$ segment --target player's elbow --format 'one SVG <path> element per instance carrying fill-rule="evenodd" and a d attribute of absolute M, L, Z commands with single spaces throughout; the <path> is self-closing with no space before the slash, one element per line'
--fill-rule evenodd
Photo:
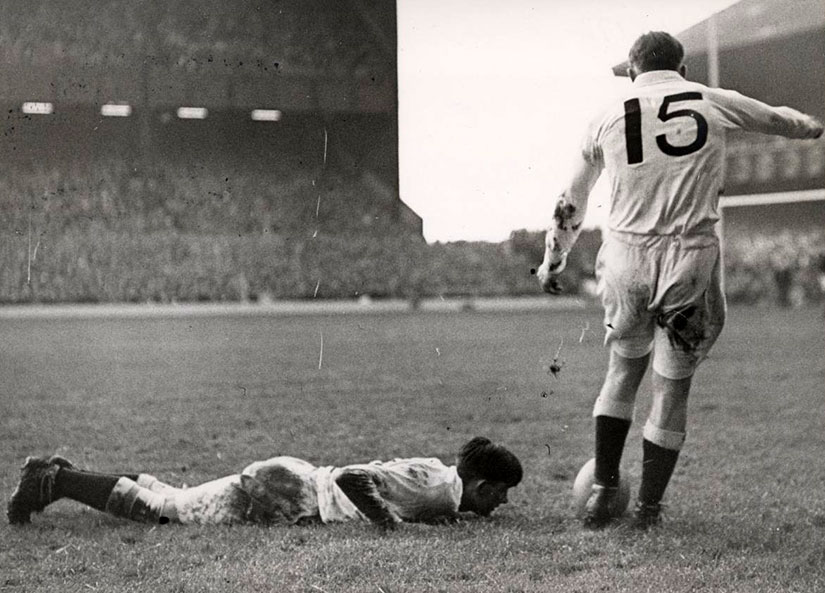
<path fill-rule="evenodd" d="M 368 472 L 360 469 L 341 469 L 334 478 L 335 483 L 345 493 L 350 493 L 361 492 L 368 488 L 372 483 L 372 479 Z"/>

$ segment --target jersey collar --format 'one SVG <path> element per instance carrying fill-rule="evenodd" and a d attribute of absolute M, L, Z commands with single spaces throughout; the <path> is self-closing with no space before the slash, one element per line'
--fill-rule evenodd
<path fill-rule="evenodd" d="M 633 82 L 634 86 L 647 86 L 664 82 L 684 80 L 678 72 L 670 70 L 655 70 L 639 74 Z"/>

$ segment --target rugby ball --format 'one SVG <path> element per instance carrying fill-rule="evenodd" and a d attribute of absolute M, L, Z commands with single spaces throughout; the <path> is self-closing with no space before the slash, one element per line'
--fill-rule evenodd
<path fill-rule="evenodd" d="M 591 494 L 591 489 L 594 482 L 595 458 L 591 458 L 582 467 L 579 471 L 574 481 L 573 488 L 573 511 L 576 517 L 580 518 L 583 516 L 586 504 Z M 619 494 L 611 510 L 611 516 L 615 518 L 619 517 L 624 514 L 629 505 L 631 493 L 629 482 L 623 471 L 620 475 Z"/>

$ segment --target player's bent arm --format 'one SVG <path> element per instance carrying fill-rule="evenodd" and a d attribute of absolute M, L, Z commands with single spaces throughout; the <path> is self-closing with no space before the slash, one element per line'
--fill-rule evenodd
<path fill-rule="evenodd" d="M 713 99 L 717 106 L 731 126 L 743 130 L 787 137 L 797 139 L 819 138 L 823 132 L 823 125 L 814 118 L 789 107 L 775 107 L 733 91 L 722 89 L 712 89 Z"/>
<path fill-rule="evenodd" d="M 545 253 L 542 265 L 546 272 L 553 273 L 561 272 L 566 262 L 566 255 L 573 246 L 578 238 L 585 215 L 589 196 L 602 170 L 601 161 L 591 161 L 581 154 L 574 164 L 573 174 L 570 181 L 556 203 L 552 222 L 545 235 Z"/>
<path fill-rule="evenodd" d="M 354 505 L 372 522 L 382 527 L 391 528 L 403 521 L 389 509 L 385 501 L 381 496 L 371 474 L 366 470 L 358 468 L 343 468 L 335 478 L 335 482 Z"/>

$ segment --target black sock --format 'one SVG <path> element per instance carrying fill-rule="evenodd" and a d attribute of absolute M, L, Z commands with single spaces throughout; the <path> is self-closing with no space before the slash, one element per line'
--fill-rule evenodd
<path fill-rule="evenodd" d="M 133 481 L 137 482 L 138 478 L 140 474 L 134 473 L 109 473 L 97 472 L 89 470 L 73 468 L 67 468 L 78 472 L 88 474 L 86 475 L 104 476 L 120 478 L 121 477 L 125 477 Z"/>
<path fill-rule="evenodd" d="M 680 452 L 677 450 L 667 449 L 644 439 L 643 444 L 643 460 L 642 479 L 639 494 L 639 501 L 645 504 L 655 504 L 660 503 L 674 470 Z"/>
<path fill-rule="evenodd" d="M 118 480 L 124 476 L 136 480 L 138 475 L 127 475 L 101 474 L 92 472 L 80 471 L 68 468 L 62 468 L 58 471 L 55 481 L 54 490 L 55 498 L 65 497 L 85 504 L 101 511 L 106 511 L 106 504 L 113 489 Z"/>
<path fill-rule="evenodd" d="M 631 425 L 631 421 L 599 414 L 596 418 L 595 439 L 595 482 L 605 486 L 617 486 L 619 482 L 619 469 L 625 441 Z"/>

